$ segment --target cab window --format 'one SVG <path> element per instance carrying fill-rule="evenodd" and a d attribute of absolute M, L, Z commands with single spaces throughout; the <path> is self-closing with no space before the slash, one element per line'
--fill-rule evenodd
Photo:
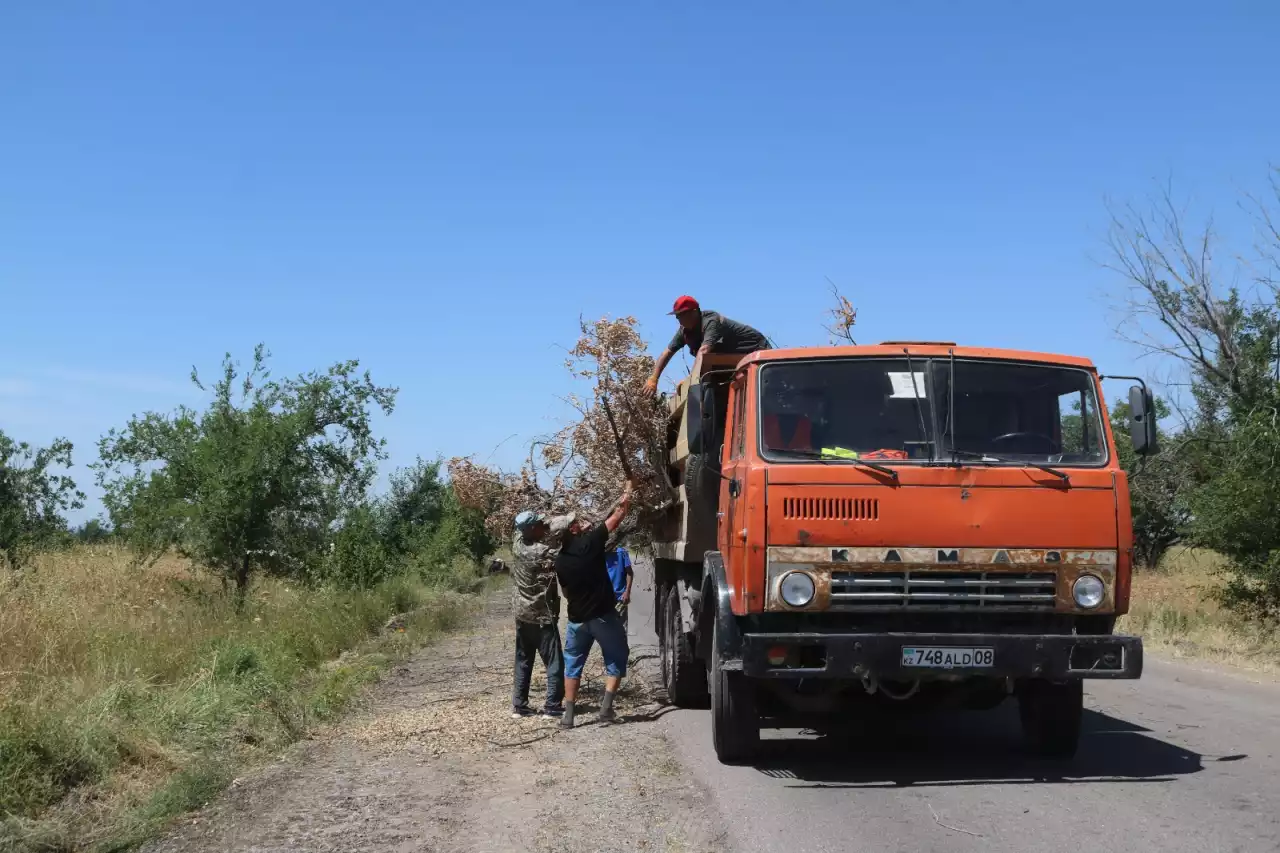
<path fill-rule="evenodd" d="M 733 404 L 733 425 L 731 457 L 735 459 L 743 457 L 745 453 L 746 439 L 746 429 L 745 425 L 746 413 L 746 391 L 744 379 L 739 379 L 732 384 Z"/>

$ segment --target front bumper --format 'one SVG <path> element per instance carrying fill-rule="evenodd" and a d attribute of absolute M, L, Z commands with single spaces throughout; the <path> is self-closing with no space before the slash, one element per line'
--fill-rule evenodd
<path fill-rule="evenodd" d="M 747 633 L 742 636 L 742 671 L 752 677 L 791 679 L 810 678 L 858 678 L 870 674 L 882 679 L 932 679 L 961 676 L 1062 679 L 1086 678 L 1139 679 L 1143 664 L 1142 638 L 1124 635 L 934 634 L 906 633 L 851 634 L 779 633 Z M 948 668 L 904 666 L 903 648 L 941 648 L 990 649 L 994 656 L 990 666 L 954 665 Z M 780 647 L 802 650 L 781 667 L 770 664 L 768 650 Z"/>

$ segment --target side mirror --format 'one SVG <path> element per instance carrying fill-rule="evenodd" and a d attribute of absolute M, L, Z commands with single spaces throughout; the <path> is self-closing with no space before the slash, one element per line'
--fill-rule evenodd
<path fill-rule="evenodd" d="M 1153 395 L 1150 390 L 1142 386 L 1132 386 L 1129 391 L 1130 423 L 1131 438 L 1134 451 L 1141 456 L 1153 455 L 1158 451 L 1156 415 Z"/>
<path fill-rule="evenodd" d="M 702 387 L 698 384 L 691 384 L 687 390 L 685 416 L 687 445 L 691 454 L 702 454 L 703 450 L 702 430 L 703 424 L 702 397 Z"/>

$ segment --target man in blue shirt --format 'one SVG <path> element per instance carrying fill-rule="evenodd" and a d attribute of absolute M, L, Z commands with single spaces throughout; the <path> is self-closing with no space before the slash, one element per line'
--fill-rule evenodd
<path fill-rule="evenodd" d="M 616 608 L 625 628 L 628 624 L 627 617 L 633 579 L 632 561 L 626 549 L 620 546 L 606 554 L 606 565 L 616 598 Z"/>

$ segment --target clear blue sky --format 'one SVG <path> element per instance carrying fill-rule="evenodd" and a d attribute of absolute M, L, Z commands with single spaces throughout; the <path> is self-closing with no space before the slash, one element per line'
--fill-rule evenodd
<path fill-rule="evenodd" d="M 818 342 L 830 275 L 860 307 L 859 339 L 925 338 L 1086 354 L 1111 371 L 1139 368 L 1117 339 L 1100 296 L 1113 281 L 1099 266 L 1106 197 L 1137 198 L 1163 178 L 1230 221 L 1239 189 L 1259 187 L 1277 154 L 1280 6 L 1274 3 L 783 3 L 271 2 L 6 3 L 0 11 L 0 430 L 35 442 L 66 434 L 89 462 L 98 436 L 136 411 L 196 401 L 185 382 L 192 364 L 212 371 L 225 350 L 247 358 L 259 340 L 274 350 L 276 371 L 296 372 L 354 356 L 402 395 L 385 429 L 397 465 L 420 455 L 487 454 L 511 433 L 525 438 L 553 426 L 566 385 L 559 346 L 574 341 L 578 316 L 637 315 L 656 348 L 671 335 L 670 302 L 684 291 L 787 344 Z M 493 458 L 511 465 L 524 453 L 514 439 Z"/>

